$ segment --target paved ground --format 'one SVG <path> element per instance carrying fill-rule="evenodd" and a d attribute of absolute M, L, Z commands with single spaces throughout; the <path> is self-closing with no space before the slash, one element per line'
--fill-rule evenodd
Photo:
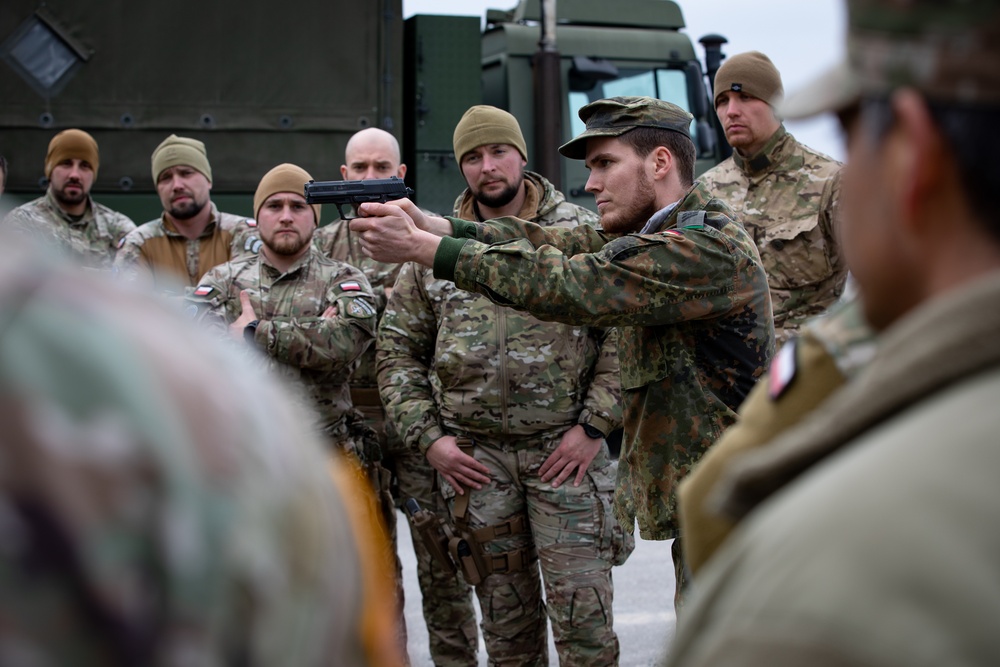
<path fill-rule="evenodd" d="M 615 599 L 614 604 L 615 626 L 621 645 L 620 667 L 652 667 L 662 655 L 674 632 L 675 618 L 673 607 L 674 575 L 670 552 L 671 541 L 661 542 L 637 540 L 636 549 L 625 564 L 614 569 Z M 403 564 L 406 601 L 405 609 L 409 639 L 408 646 L 412 667 L 433 667 L 427 646 L 427 633 L 422 619 L 420 591 L 416 580 L 415 560 L 410 539 L 409 528 L 404 515 L 400 513 L 398 521 L 401 559 Z M 555 667 L 558 663 L 550 632 L 550 665 Z M 480 639 L 479 665 L 486 666 L 485 649 Z"/>

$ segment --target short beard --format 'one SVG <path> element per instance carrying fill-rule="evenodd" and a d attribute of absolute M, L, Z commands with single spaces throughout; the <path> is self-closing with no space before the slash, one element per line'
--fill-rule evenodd
<path fill-rule="evenodd" d="M 169 211 L 172 218 L 179 220 L 188 220 L 198 215 L 207 205 L 207 201 L 199 203 L 193 200 L 190 203 L 174 206 Z"/>
<path fill-rule="evenodd" d="M 287 235 L 280 235 L 275 234 L 272 238 L 265 242 L 266 246 L 276 255 L 283 256 L 293 256 L 299 253 L 311 240 L 298 235 L 293 236 Z"/>
<path fill-rule="evenodd" d="M 70 206 L 76 205 L 88 199 L 90 192 L 86 192 L 80 185 L 81 189 L 80 194 L 71 196 L 66 194 L 65 189 L 53 189 L 52 192 L 54 198 L 61 203 Z"/>
<path fill-rule="evenodd" d="M 502 208 L 514 200 L 518 193 L 524 180 L 522 171 L 516 183 L 510 184 L 504 189 L 498 193 L 493 195 L 487 194 L 480 191 L 474 195 L 478 202 L 490 208 Z"/>
<path fill-rule="evenodd" d="M 630 204 L 626 208 L 621 208 L 610 217 L 602 215 L 600 220 L 602 229 L 609 233 L 619 234 L 634 233 L 640 231 L 654 214 L 658 211 L 655 194 L 651 181 L 640 166 L 636 175 L 636 187 Z"/>

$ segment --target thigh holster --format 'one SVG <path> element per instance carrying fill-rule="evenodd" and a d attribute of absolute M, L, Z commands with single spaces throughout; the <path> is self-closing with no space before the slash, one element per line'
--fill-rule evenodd
<path fill-rule="evenodd" d="M 489 541 L 522 533 L 529 533 L 530 529 L 526 516 L 522 514 L 507 521 L 473 530 L 468 526 L 468 507 L 471 493 L 471 489 L 466 493 L 455 497 L 453 515 L 455 526 L 455 535 L 449 540 L 448 551 L 454 563 L 461 568 L 468 583 L 474 585 L 479 583 L 490 574 L 516 572 L 527 568 L 538 559 L 533 545 L 497 554 L 487 553 L 482 546 Z M 469 456 L 473 456 L 474 444 L 470 438 L 458 437 L 457 442 L 460 449 Z"/>

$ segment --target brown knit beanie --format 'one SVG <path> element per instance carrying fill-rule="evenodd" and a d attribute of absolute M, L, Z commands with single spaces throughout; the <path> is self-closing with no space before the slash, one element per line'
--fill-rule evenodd
<path fill-rule="evenodd" d="M 722 93 L 730 90 L 745 93 L 762 100 L 774 107 L 780 102 L 783 96 L 783 87 L 780 74 L 768 57 L 759 51 L 750 51 L 727 58 L 717 72 L 714 84 L 714 91 L 716 106 Z"/>
<path fill-rule="evenodd" d="M 476 105 L 467 110 L 455 128 L 453 139 L 454 154 L 459 163 L 466 153 L 480 146 L 496 144 L 506 144 L 514 146 L 526 161 L 526 144 L 517 120 L 513 115 L 496 107 L 485 105 Z"/>
<path fill-rule="evenodd" d="M 99 165 L 99 154 L 98 145 L 91 135 L 84 131 L 77 129 L 67 129 L 57 134 L 51 139 L 45 161 L 45 178 L 51 178 L 51 174 L 55 166 L 68 159 L 78 159 L 87 161 L 92 167 L 96 178 Z"/>
<path fill-rule="evenodd" d="M 269 196 L 282 192 L 286 192 L 304 195 L 304 185 L 312 179 L 311 175 L 300 167 L 289 163 L 284 163 L 273 168 L 263 176 L 256 190 L 253 203 L 254 209 L 254 216 L 257 217 L 260 209 Z M 321 205 L 312 203 L 316 225 L 320 222 Z"/>
<path fill-rule="evenodd" d="M 152 174 L 154 185 L 157 183 L 159 175 L 165 170 L 171 167 L 182 165 L 190 167 L 202 173 L 212 183 L 212 174 L 204 143 L 198 140 L 178 136 L 172 134 L 155 149 L 152 155 Z"/>

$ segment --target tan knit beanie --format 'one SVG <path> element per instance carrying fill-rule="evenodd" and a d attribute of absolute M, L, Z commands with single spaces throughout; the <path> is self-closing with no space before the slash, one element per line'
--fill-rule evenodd
<path fill-rule="evenodd" d="M 513 145 L 527 161 L 526 144 L 517 120 L 513 115 L 496 107 L 485 105 L 476 105 L 467 110 L 455 128 L 453 139 L 453 146 L 456 159 L 460 162 L 463 156 L 470 151 L 483 145 L 502 144 Z"/>
<path fill-rule="evenodd" d="M 745 93 L 762 100 L 774 107 L 780 102 L 783 96 L 783 87 L 780 74 L 766 54 L 756 51 L 750 51 L 727 58 L 716 74 L 714 85 L 715 104 L 723 92 L 732 90 Z"/>
<path fill-rule="evenodd" d="M 67 129 L 57 134 L 51 139 L 45 161 L 45 178 L 51 178 L 51 174 L 55 166 L 68 159 L 78 159 L 87 161 L 92 167 L 96 178 L 99 165 L 99 152 L 97 143 L 91 135 L 84 131 L 77 129 Z"/>
<path fill-rule="evenodd" d="M 263 176 L 256 190 L 253 203 L 254 209 L 254 216 L 257 217 L 260 209 L 268 197 L 277 193 L 286 192 L 304 195 L 304 185 L 312 179 L 311 175 L 300 167 L 289 163 L 284 163 L 273 168 Z M 320 222 L 321 205 L 312 203 L 316 225 Z"/>
<path fill-rule="evenodd" d="M 157 183 L 159 175 L 165 170 L 171 167 L 182 165 L 190 167 L 202 173 L 212 183 L 212 174 L 204 143 L 198 140 L 178 136 L 172 134 L 155 149 L 152 155 L 152 175 L 154 184 Z"/>

